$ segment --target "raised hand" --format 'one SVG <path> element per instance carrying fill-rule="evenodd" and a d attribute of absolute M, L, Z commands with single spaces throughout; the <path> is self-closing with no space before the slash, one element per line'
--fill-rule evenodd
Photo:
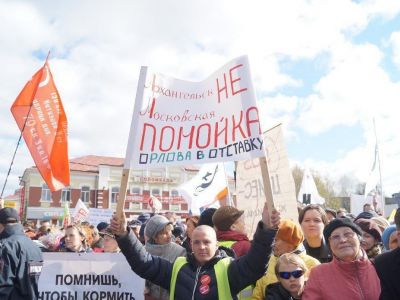
<path fill-rule="evenodd" d="M 116 215 L 118 214 L 114 213 L 111 220 L 110 221 L 110 228 L 114 235 L 118 236 L 122 236 L 127 235 L 128 231 L 127 230 L 127 223 L 125 215 L 125 213 L 120 214 L 122 215 Z"/>
<path fill-rule="evenodd" d="M 280 214 L 276 209 L 272 209 L 271 213 L 268 208 L 267 201 L 266 203 L 265 201 L 262 215 L 262 219 L 265 228 L 273 229 L 277 229 L 279 225 L 280 221 Z"/>

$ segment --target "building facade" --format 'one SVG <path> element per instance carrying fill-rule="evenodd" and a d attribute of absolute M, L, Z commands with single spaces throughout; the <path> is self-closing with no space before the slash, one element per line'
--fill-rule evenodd
<path fill-rule="evenodd" d="M 119 192 L 124 159 L 120 158 L 89 155 L 70 160 L 70 186 L 59 191 L 52 193 L 42 178 L 36 167 L 26 169 L 21 180 L 21 209 L 23 213 L 24 219 L 33 220 L 51 219 L 54 223 L 63 217 L 65 202 L 73 209 L 78 199 L 82 200 L 88 208 L 116 209 Z M 174 212 L 179 216 L 184 216 L 188 214 L 188 205 L 179 193 L 178 186 L 194 177 L 199 169 L 195 167 L 189 167 L 169 166 L 169 167 L 141 170 L 131 170 L 125 204 L 125 211 L 129 219 L 141 213 L 152 211 L 148 201 L 151 195 L 157 197 L 162 203 L 162 211 L 169 211 Z M 233 178 L 230 182 L 233 186 Z"/>

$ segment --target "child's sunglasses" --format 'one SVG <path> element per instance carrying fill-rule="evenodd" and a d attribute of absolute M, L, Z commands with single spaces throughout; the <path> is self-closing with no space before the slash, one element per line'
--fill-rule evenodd
<path fill-rule="evenodd" d="M 284 279 L 289 279 L 292 275 L 295 278 L 300 278 L 304 273 L 304 271 L 302 270 L 296 270 L 292 272 L 279 272 L 279 276 Z"/>

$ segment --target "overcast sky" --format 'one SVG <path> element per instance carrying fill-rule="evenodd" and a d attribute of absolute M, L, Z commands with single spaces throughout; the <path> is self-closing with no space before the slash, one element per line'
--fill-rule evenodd
<path fill-rule="evenodd" d="M 229 60 L 244 54 L 248 55 L 264 129 L 283 123 L 288 152 L 292 165 L 308 166 L 334 178 L 347 174 L 365 182 L 374 159 L 375 140 L 372 121 L 375 117 L 380 149 L 384 190 L 388 196 L 400 190 L 400 1 L 291 0 L 271 1 L 166 1 L 82 1 L 12 1 L 0 0 L 0 119 L 0 183 L 2 187 L 20 133 L 10 111 L 10 107 L 24 85 L 43 64 L 48 51 L 51 50 L 50 66 L 68 118 L 69 126 L 69 152 L 71 158 L 85 155 L 124 156 L 140 65 L 147 65 L 160 72 L 179 78 L 193 81 L 202 80 Z M 5 194 L 10 194 L 18 185 L 18 178 L 26 168 L 34 164 L 24 143 L 18 151 Z"/>

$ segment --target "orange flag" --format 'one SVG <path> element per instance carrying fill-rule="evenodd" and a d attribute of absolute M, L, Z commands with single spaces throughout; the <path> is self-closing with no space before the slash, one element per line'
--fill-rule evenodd
<path fill-rule="evenodd" d="M 11 111 L 21 131 L 27 146 L 40 173 L 51 191 L 59 190 L 70 184 L 70 176 L 68 154 L 67 127 L 67 120 L 59 94 L 53 80 L 47 60 L 44 65 L 25 86 L 16 99 L 11 108 Z"/>

